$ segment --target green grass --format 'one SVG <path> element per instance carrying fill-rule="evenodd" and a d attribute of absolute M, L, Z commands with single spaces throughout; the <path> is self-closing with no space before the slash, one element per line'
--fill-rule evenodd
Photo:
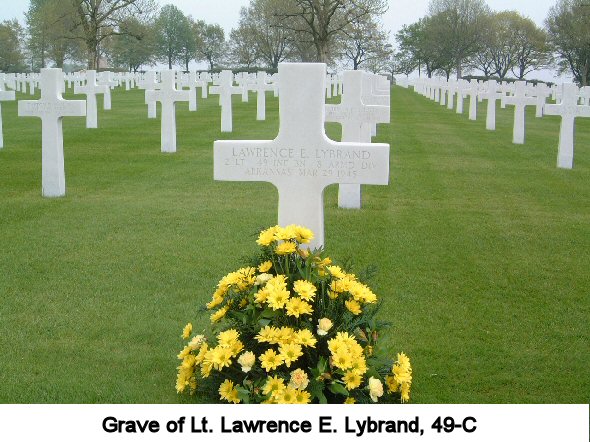
<path fill-rule="evenodd" d="M 268 183 L 213 182 L 212 146 L 215 139 L 272 139 L 278 130 L 278 103 L 268 93 L 266 122 L 257 122 L 253 93 L 247 105 L 234 98 L 234 134 L 221 134 L 217 98 L 199 99 L 199 111 L 191 114 L 186 103 L 177 107 L 178 153 L 160 154 L 160 120 L 148 120 L 142 91 L 114 91 L 112 112 L 99 110 L 99 129 L 86 130 L 83 117 L 64 120 L 64 136 L 67 197 L 58 199 L 41 198 L 40 119 L 17 117 L 16 102 L 2 103 L 5 147 L 0 154 L 0 402 L 15 403 L 171 403 L 188 401 L 174 392 L 181 328 L 191 320 L 197 330 L 208 328 L 208 315 L 200 311 L 219 279 L 256 250 L 254 236 L 258 228 L 276 223 L 277 191 Z M 391 185 L 363 187 L 363 210 L 339 210 L 335 185 L 325 191 L 326 249 L 336 261 L 352 256 L 359 267 L 374 263 L 380 270 L 371 285 L 384 301 L 382 316 L 393 323 L 382 333 L 382 344 L 394 353 L 402 350 L 410 355 L 414 367 L 413 402 L 521 403 L 587 403 L 590 396 L 590 184 L 590 119 L 578 119 L 574 171 L 556 169 L 559 118 L 534 119 L 534 108 L 529 108 L 526 145 L 512 145 L 512 109 L 498 110 L 497 132 L 485 131 L 485 102 L 476 122 L 448 110 L 408 90 L 393 89 L 390 125 L 380 125 L 376 141 L 391 143 Z M 328 125 L 329 136 L 339 139 L 340 129 L 335 125 Z"/>

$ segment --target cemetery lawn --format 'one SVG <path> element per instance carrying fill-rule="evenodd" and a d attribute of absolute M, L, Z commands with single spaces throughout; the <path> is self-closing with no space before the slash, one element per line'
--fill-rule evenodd
<path fill-rule="evenodd" d="M 213 182 L 212 146 L 215 139 L 273 139 L 278 129 L 278 101 L 267 94 L 267 122 L 257 122 L 254 93 L 247 104 L 234 96 L 234 134 L 220 134 L 218 97 L 200 100 L 198 113 L 188 113 L 188 104 L 177 105 L 178 153 L 160 154 L 160 121 L 148 119 L 142 90 L 126 91 L 113 91 L 113 111 L 99 110 L 99 129 L 85 130 L 85 118 L 65 118 L 64 136 L 67 197 L 58 199 L 41 198 L 40 119 L 18 118 L 16 102 L 3 102 L 4 146 L 0 154 L 0 403 L 172 403 L 204 400 L 177 395 L 174 386 L 183 326 L 192 321 L 196 332 L 209 329 L 208 313 L 202 310 L 220 278 L 243 264 L 243 258 L 255 253 L 257 230 L 276 223 L 277 193 L 269 183 Z M 383 301 L 381 318 L 392 323 L 382 332 L 380 345 L 393 357 L 399 350 L 409 354 L 414 370 L 413 403 L 588 403 L 590 386 L 590 119 L 578 119 L 574 170 L 556 169 L 559 122 L 557 117 L 534 118 L 534 107 L 527 110 L 526 145 L 512 145 L 512 109 L 498 110 L 497 132 L 485 131 L 485 103 L 480 104 L 478 122 L 468 121 L 466 113 L 461 116 L 408 90 L 395 87 L 392 94 L 391 125 L 381 125 L 375 141 L 391 143 L 391 181 L 389 186 L 363 186 L 363 210 L 355 211 L 337 209 L 337 188 L 331 185 L 325 192 L 326 250 L 336 262 L 352 257 L 357 270 L 374 263 L 380 272 L 368 283 Z M 339 126 L 328 125 L 329 136 L 339 140 Z"/>

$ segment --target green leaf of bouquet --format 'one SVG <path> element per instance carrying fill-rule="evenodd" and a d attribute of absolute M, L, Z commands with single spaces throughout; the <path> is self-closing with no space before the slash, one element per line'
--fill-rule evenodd
<path fill-rule="evenodd" d="M 341 395 L 348 396 L 349 394 L 348 390 L 342 385 L 338 383 L 333 383 L 328 386 L 328 387 L 331 392 L 335 394 L 339 394 Z"/>
<path fill-rule="evenodd" d="M 269 319 L 261 319 L 257 322 L 263 327 L 264 327 L 270 324 L 271 322 L 271 320 Z"/>
<path fill-rule="evenodd" d="M 323 392 L 324 386 L 324 384 L 314 379 L 310 383 L 309 390 L 313 397 L 317 398 L 319 402 L 319 403 L 323 404 L 327 403 L 327 399 Z"/>
<path fill-rule="evenodd" d="M 249 404 L 250 400 L 250 393 L 247 389 L 240 386 L 235 387 L 238 392 L 238 398 L 243 402 L 247 404 Z"/>

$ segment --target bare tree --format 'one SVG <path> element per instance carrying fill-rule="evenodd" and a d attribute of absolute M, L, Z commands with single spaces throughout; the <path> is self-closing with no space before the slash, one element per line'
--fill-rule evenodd
<path fill-rule="evenodd" d="M 331 57 L 330 50 L 336 36 L 341 33 L 345 27 L 367 15 L 382 15 L 387 9 L 387 0 L 290 0 L 288 9 L 279 14 L 282 19 L 279 25 L 296 33 L 300 42 L 308 43 L 314 46 L 316 53 L 316 61 L 328 63 Z"/>
<path fill-rule="evenodd" d="M 100 56 L 100 47 L 102 42 L 106 39 L 114 35 L 120 35 L 120 24 L 126 19 L 133 15 L 136 18 L 147 17 L 156 11 L 156 6 L 153 0 L 70 0 L 74 9 L 75 20 L 74 25 L 76 29 L 81 30 L 81 37 L 85 44 L 88 55 L 88 69 L 97 69 Z"/>
<path fill-rule="evenodd" d="M 446 46 L 449 51 L 449 56 L 454 61 L 457 78 L 462 76 L 463 63 L 476 53 L 482 38 L 482 33 L 485 28 L 482 24 L 486 20 L 490 10 L 484 0 L 431 0 L 429 6 L 429 13 L 437 24 L 438 39 L 442 39 L 448 43 Z"/>
<path fill-rule="evenodd" d="M 576 82 L 581 86 L 590 85 L 590 0 L 559 0 L 550 10 L 546 22 L 551 47 L 557 58 L 560 72 L 571 72 Z"/>

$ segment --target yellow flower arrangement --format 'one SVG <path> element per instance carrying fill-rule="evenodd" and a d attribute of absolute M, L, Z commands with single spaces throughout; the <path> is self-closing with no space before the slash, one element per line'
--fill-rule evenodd
<path fill-rule="evenodd" d="M 291 225 L 285 227 L 275 226 L 261 231 L 256 241 L 262 250 L 251 264 L 229 273 L 220 279 L 207 305 L 215 334 L 193 334 L 194 323 L 185 324 L 180 337 L 187 342 L 177 356 L 180 361 L 176 382 L 177 393 L 210 394 L 209 399 L 237 404 L 244 403 L 304 404 L 311 403 L 367 403 L 396 400 L 409 402 L 412 379 L 412 369 L 409 358 L 402 352 L 386 365 L 387 355 L 378 349 L 378 297 L 364 282 L 363 273 L 351 274 L 349 267 L 336 265 L 322 250 L 311 250 L 306 246 L 313 238 L 313 232 L 303 226 Z"/>

